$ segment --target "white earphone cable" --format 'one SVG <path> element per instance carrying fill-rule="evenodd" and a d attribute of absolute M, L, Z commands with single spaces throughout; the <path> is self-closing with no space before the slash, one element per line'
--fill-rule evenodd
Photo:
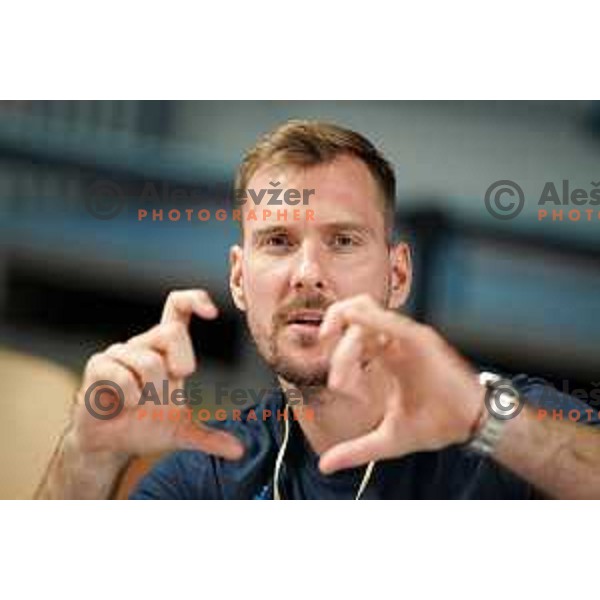
<path fill-rule="evenodd" d="M 289 421 L 289 404 L 286 403 L 286 406 L 284 412 L 284 437 L 277 456 L 275 466 L 273 478 L 273 496 L 275 500 L 282 500 L 278 485 L 282 466 L 289 439 L 290 430 Z M 367 466 L 362 480 L 354 500 L 359 500 L 362 496 L 369 483 L 375 465 L 375 461 L 370 461 Z"/>

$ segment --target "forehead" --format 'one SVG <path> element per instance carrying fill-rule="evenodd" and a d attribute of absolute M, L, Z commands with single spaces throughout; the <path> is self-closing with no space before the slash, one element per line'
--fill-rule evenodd
<path fill-rule="evenodd" d="M 278 198 L 283 199 L 285 190 L 298 190 L 301 196 L 309 198 L 307 204 L 288 205 L 284 202 L 279 206 L 269 206 L 270 193 L 266 193 L 261 204 L 256 207 L 250 199 L 246 204 L 244 211 L 254 208 L 259 216 L 263 215 L 263 210 L 270 210 L 272 214 L 264 218 L 249 221 L 245 219 L 243 225 L 247 234 L 266 226 L 302 224 L 302 226 L 330 226 L 337 222 L 352 223 L 370 228 L 375 232 L 384 231 L 383 200 L 377 183 L 366 165 L 357 158 L 349 156 L 341 156 L 330 162 L 309 167 L 281 166 L 267 165 L 258 170 L 250 179 L 247 187 L 258 194 L 262 189 L 271 190 L 275 188 L 283 190 Z M 288 215 L 287 223 L 278 217 L 278 211 L 286 211 Z M 313 211 L 313 220 L 305 219 L 306 210 Z M 293 211 L 300 211 L 300 219 L 292 218 Z"/>

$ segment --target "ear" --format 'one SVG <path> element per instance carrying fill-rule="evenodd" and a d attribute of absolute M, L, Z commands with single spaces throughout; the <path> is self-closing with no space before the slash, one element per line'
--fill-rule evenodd
<path fill-rule="evenodd" d="M 240 311 L 246 311 L 246 303 L 244 290 L 243 273 L 243 249 L 238 245 L 233 245 L 230 250 L 230 276 L 229 280 L 230 290 L 234 304 Z"/>
<path fill-rule="evenodd" d="M 395 309 L 403 306 L 406 302 L 410 293 L 412 282 L 412 264 L 410 248 L 408 244 L 404 242 L 400 242 L 390 248 L 389 253 L 391 280 L 391 286 L 389 302 L 389 308 Z"/>

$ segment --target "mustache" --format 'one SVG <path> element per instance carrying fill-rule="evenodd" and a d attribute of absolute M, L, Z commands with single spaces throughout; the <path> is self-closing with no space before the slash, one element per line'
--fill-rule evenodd
<path fill-rule="evenodd" d="M 280 308 L 275 314 L 273 318 L 275 327 L 279 327 L 286 324 L 291 314 L 300 310 L 322 310 L 324 313 L 335 301 L 320 293 L 312 293 L 307 295 L 297 296 Z"/>

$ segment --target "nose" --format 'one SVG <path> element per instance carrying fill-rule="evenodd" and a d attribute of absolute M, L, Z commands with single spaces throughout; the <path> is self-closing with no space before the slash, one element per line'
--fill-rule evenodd
<path fill-rule="evenodd" d="M 296 256 L 296 261 L 293 267 L 290 284 L 293 289 L 306 291 L 317 290 L 322 291 L 326 289 L 326 279 L 323 267 L 323 258 L 318 247 L 310 242 L 305 242 Z"/>

